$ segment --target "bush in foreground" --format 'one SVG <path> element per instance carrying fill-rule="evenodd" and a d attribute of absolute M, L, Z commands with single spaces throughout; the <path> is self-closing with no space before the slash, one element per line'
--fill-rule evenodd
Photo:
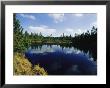
<path fill-rule="evenodd" d="M 45 68 L 40 67 L 39 64 L 34 66 L 33 68 L 32 65 L 28 60 L 29 59 L 26 59 L 24 55 L 20 53 L 15 53 L 14 56 L 13 65 L 14 75 L 48 75 L 48 73 L 43 69 Z"/>

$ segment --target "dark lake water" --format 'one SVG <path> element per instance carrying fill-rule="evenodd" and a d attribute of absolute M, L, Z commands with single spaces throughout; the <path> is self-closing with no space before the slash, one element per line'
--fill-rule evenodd
<path fill-rule="evenodd" d="M 25 55 L 33 65 L 38 64 L 42 67 L 47 71 L 49 75 L 96 75 L 97 73 L 97 66 L 96 62 L 92 56 L 89 51 L 85 53 L 85 52 L 73 47 L 63 47 L 59 45 L 44 45 L 40 46 L 33 46 L 29 47 L 27 51 L 26 50 Z"/>

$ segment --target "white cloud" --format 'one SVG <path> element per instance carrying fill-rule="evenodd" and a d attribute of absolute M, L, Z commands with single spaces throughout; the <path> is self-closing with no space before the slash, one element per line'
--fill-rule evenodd
<path fill-rule="evenodd" d="M 73 14 L 74 16 L 81 17 L 84 15 L 80 13 L 76 13 L 78 14 Z"/>
<path fill-rule="evenodd" d="M 63 13 L 59 14 L 61 13 L 56 13 L 54 14 L 53 12 L 52 14 L 48 14 L 49 16 L 53 18 L 55 23 L 62 22 L 64 19 L 64 14 Z"/>
<path fill-rule="evenodd" d="M 76 29 L 68 28 L 64 30 L 64 32 L 66 35 L 70 35 L 70 33 L 73 37 L 75 34 L 75 33 L 80 34 L 84 32 L 86 32 L 86 30 L 82 29 Z"/>
<path fill-rule="evenodd" d="M 36 19 L 35 16 L 26 14 L 20 14 L 21 17 L 22 15 L 22 17 L 34 20 Z"/>
<path fill-rule="evenodd" d="M 68 29 L 59 30 L 54 28 L 49 28 L 49 27 L 45 25 L 42 25 L 38 26 L 30 26 L 25 30 L 29 33 L 38 33 L 39 34 L 41 32 L 43 36 L 50 36 L 52 33 L 52 36 L 57 37 L 63 35 L 63 32 L 65 36 L 70 36 L 71 33 L 71 36 L 75 36 L 75 33 L 80 34 L 84 32 L 86 32 L 86 30 L 82 29 L 66 28 Z"/>
<path fill-rule="evenodd" d="M 75 33 L 80 34 L 82 34 L 84 31 L 84 33 L 88 31 L 84 29 L 77 29 Z"/>
<path fill-rule="evenodd" d="M 95 26 L 96 28 L 97 26 L 97 22 L 95 21 L 91 23 L 90 26 L 91 27 Z"/>
<path fill-rule="evenodd" d="M 67 34 L 69 37 L 70 33 L 73 37 L 74 35 L 74 29 L 70 28 L 68 28 L 64 30 L 66 36 Z"/>
<path fill-rule="evenodd" d="M 80 29 L 78 29 L 78 33 L 81 34 L 83 31 Z"/>
<path fill-rule="evenodd" d="M 70 28 L 68 28 L 64 31 L 72 33 L 73 31 L 74 33 L 74 30 Z"/>
<path fill-rule="evenodd" d="M 52 34 L 56 33 L 56 29 L 50 28 L 47 27 L 49 26 L 43 25 L 39 26 L 29 26 L 27 30 L 25 30 L 29 33 L 40 33 L 41 31 L 42 35 L 47 36 L 51 35 Z"/>
<path fill-rule="evenodd" d="M 65 36 L 69 36 L 71 34 L 73 37 L 74 35 L 74 29 L 70 28 L 67 28 L 63 30 L 62 33 L 63 35 L 63 32 Z"/>

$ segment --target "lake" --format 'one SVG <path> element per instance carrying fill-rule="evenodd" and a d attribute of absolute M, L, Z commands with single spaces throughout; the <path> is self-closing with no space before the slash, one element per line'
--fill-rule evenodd
<path fill-rule="evenodd" d="M 39 64 L 42 67 L 47 71 L 49 75 L 97 75 L 97 65 L 96 61 L 93 60 L 96 59 L 92 57 L 92 55 L 89 50 L 85 53 L 84 51 L 79 49 L 72 46 L 73 47 L 66 47 L 58 45 L 36 45 L 29 47 L 25 53 L 25 55 L 32 64 L 34 66 L 35 64 Z"/>

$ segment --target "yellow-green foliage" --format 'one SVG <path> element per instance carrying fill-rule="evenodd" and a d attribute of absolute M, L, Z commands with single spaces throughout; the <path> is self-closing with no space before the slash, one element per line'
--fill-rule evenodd
<path fill-rule="evenodd" d="M 42 68 L 38 65 L 40 64 L 36 65 L 35 64 L 33 71 L 35 74 L 44 75 L 48 75 L 46 71 L 45 72 L 44 68 Z"/>
<path fill-rule="evenodd" d="M 13 67 L 14 71 L 14 75 L 48 75 L 46 71 L 45 71 L 43 67 L 42 69 L 39 65 L 39 64 L 34 66 L 34 67 L 33 69 L 32 64 L 28 61 L 29 60 L 25 58 L 23 54 L 17 53 L 14 54 Z"/>

